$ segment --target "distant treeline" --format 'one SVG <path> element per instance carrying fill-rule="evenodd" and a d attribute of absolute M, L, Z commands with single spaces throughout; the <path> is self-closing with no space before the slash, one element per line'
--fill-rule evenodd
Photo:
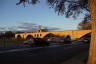
<path fill-rule="evenodd" d="M 15 38 L 15 33 L 11 31 L 6 31 L 8 32 L 2 33 L 0 35 L 0 39 L 8 39 Z"/>

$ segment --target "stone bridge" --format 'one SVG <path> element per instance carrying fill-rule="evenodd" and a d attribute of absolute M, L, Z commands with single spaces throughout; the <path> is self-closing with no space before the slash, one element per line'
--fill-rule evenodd
<path fill-rule="evenodd" d="M 15 34 L 15 38 L 27 39 L 28 38 L 41 38 L 52 37 L 56 36 L 61 37 L 69 35 L 71 38 L 72 39 L 80 38 L 81 37 L 91 32 L 91 30 L 66 30 L 64 31 L 56 31 L 42 32 L 38 32 L 24 33 L 19 33 Z"/>

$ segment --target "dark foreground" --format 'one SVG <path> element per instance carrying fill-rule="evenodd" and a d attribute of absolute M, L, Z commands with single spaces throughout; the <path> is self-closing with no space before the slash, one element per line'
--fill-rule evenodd
<path fill-rule="evenodd" d="M 11 50 L 7 50 L 7 52 L 5 51 L 6 52 L 1 52 L 0 55 L 0 63 L 3 64 L 61 64 L 63 62 L 76 55 L 87 50 L 88 50 L 89 45 L 87 44 L 69 44 L 65 45 L 53 46 L 42 47 L 32 48 L 27 48 L 17 49 Z"/>

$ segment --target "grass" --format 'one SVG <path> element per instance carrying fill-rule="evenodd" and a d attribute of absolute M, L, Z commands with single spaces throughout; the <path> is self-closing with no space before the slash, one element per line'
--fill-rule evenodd
<path fill-rule="evenodd" d="M 4 45 L 7 44 L 5 45 L 10 44 L 23 44 L 21 43 L 25 40 L 17 40 L 5 39 L 7 40 L 2 40 L 0 41 L 0 45 Z"/>

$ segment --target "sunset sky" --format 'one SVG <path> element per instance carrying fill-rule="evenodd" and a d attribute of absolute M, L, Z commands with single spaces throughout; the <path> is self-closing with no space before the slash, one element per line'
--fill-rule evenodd
<path fill-rule="evenodd" d="M 47 3 L 46 4 L 46 0 L 41 0 L 40 3 L 36 4 L 37 5 L 33 5 L 29 4 L 31 5 L 26 5 L 25 9 L 23 6 L 23 4 L 21 4 L 17 6 L 16 3 L 17 2 L 20 0 L 0 0 L 0 31 L 13 30 L 11 31 L 18 30 L 29 30 L 34 29 L 34 25 L 36 28 L 36 26 L 41 25 L 44 27 L 55 28 L 55 29 L 64 30 L 73 30 L 77 29 L 77 26 L 80 21 L 82 21 L 83 15 L 79 15 L 81 16 L 76 19 L 70 18 L 66 18 L 63 16 L 58 16 L 58 14 L 54 12 L 54 9 L 50 8 L 49 7 Z"/>

